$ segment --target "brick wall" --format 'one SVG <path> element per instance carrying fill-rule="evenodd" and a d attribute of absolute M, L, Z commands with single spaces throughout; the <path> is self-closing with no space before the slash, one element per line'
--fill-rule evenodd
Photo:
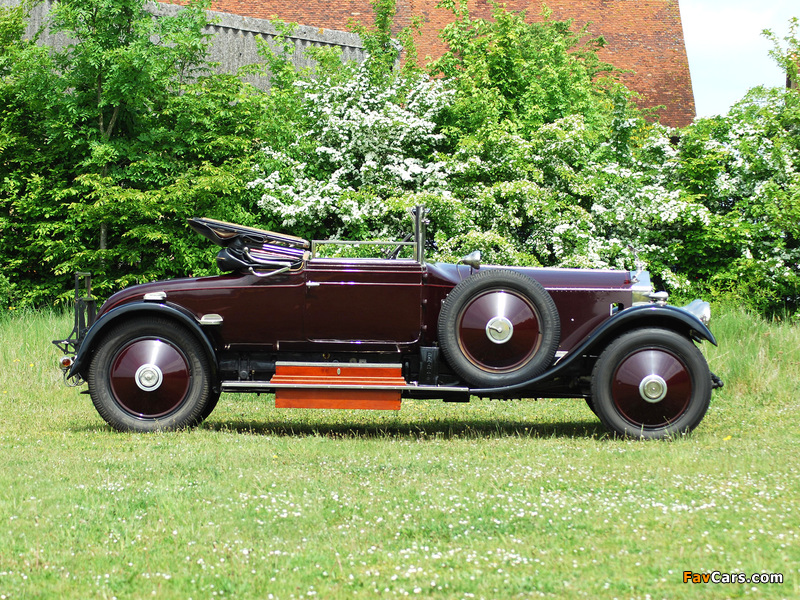
<path fill-rule="evenodd" d="M 674 126 L 687 125 L 695 117 L 695 107 L 684 40 L 678 0 L 547 0 L 556 20 L 574 19 L 576 28 L 590 22 L 589 31 L 593 36 L 603 35 L 608 44 L 601 54 L 601 58 L 619 68 L 635 72 L 624 76 L 625 82 L 643 97 L 640 103 L 643 107 L 666 106 L 658 113 L 662 123 Z M 368 24 L 372 22 L 372 10 L 368 0 L 328 0 L 321 2 L 290 0 L 214 0 L 212 10 L 265 19 L 279 18 L 285 21 L 321 28 L 346 30 L 349 22 L 355 20 Z M 451 13 L 435 7 L 437 0 L 398 0 L 398 26 L 408 25 L 412 15 L 422 15 L 425 22 L 418 46 L 420 58 L 439 56 L 444 49 L 436 34 L 449 20 Z M 505 0 L 509 10 L 526 10 L 529 19 L 537 19 L 541 10 L 541 1 Z M 490 17 L 491 5 L 485 0 L 469 0 L 469 7 L 473 17 Z"/>

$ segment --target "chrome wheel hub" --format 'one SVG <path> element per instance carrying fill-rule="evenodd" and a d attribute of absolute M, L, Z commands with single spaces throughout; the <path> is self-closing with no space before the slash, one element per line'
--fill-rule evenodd
<path fill-rule="evenodd" d="M 512 322 L 504 316 L 495 316 L 486 324 L 486 334 L 489 340 L 497 344 L 502 344 L 507 342 L 512 338 L 514 329 Z"/>
<path fill-rule="evenodd" d="M 134 378 L 137 386 L 142 390 L 146 392 L 156 391 L 161 385 L 163 381 L 163 374 L 160 368 L 154 364 L 144 364 L 139 367 L 136 372 Z"/>
<path fill-rule="evenodd" d="M 658 403 L 666 397 L 668 389 L 666 381 L 660 376 L 655 374 L 651 374 L 644 378 L 639 385 L 639 392 L 642 399 L 650 403 Z"/>

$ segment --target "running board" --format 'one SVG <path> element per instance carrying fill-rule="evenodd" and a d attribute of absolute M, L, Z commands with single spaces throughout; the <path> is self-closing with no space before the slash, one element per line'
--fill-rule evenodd
<path fill-rule="evenodd" d="M 399 410 L 402 392 L 438 395 L 467 394 L 468 388 L 455 387 L 423 386 L 406 383 L 402 375 L 400 364 L 276 362 L 276 373 L 270 381 L 224 381 L 221 386 L 222 392 L 276 392 L 275 408 L 322 408 Z"/>

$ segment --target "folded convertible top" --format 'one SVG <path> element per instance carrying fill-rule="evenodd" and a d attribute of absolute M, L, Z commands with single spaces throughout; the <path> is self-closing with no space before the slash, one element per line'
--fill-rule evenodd
<path fill-rule="evenodd" d="M 270 244 L 292 248 L 307 249 L 311 247 L 310 242 L 298 237 L 226 222 L 208 218 L 189 218 L 188 223 L 195 231 L 220 246 L 228 247 L 237 240 L 253 245 Z"/>

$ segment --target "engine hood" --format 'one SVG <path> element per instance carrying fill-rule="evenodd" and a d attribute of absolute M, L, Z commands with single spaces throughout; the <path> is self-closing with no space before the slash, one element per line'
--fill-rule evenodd
<path fill-rule="evenodd" d="M 610 270 L 567 268 L 512 267 L 489 265 L 482 265 L 478 271 L 494 269 L 509 269 L 523 274 L 537 281 L 548 290 L 626 290 L 636 283 L 631 272 L 620 270 Z M 428 263 L 426 266 L 429 274 L 434 278 L 449 283 L 456 284 L 476 271 L 464 265 L 456 265 L 444 263 Z"/>

